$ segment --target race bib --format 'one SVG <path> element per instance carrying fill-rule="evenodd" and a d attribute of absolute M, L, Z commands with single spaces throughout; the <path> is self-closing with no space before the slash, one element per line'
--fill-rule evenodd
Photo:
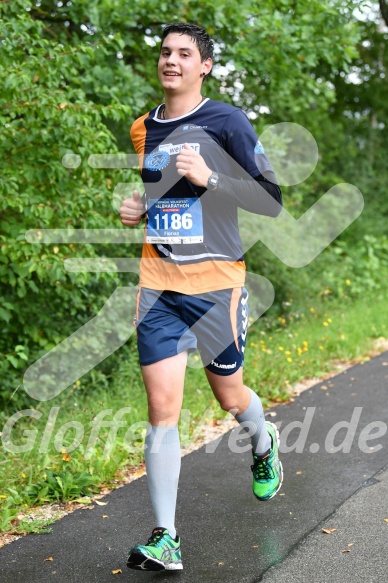
<path fill-rule="evenodd" d="M 158 243 L 177 244 L 182 244 L 199 243 L 203 242 L 203 227 L 202 206 L 199 198 L 184 198 L 180 199 L 149 199 L 147 203 L 147 209 L 148 221 L 146 233 L 146 242 L 154 244 Z"/>

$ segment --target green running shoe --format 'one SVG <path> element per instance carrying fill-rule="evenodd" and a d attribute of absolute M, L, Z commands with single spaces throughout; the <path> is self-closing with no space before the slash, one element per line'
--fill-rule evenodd
<path fill-rule="evenodd" d="M 181 558 L 180 545 L 180 540 L 178 536 L 174 539 L 171 538 L 167 529 L 161 528 L 155 528 L 152 533 L 146 545 L 137 545 L 130 550 L 127 562 L 127 566 L 132 569 L 150 571 L 175 570 L 183 570 Z"/>
<path fill-rule="evenodd" d="M 274 497 L 281 487 L 283 478 L 283 470 L 282 465 L 278 457 L 279 439 L 279 433 L 277 427 L 273 423 L 266 421 L 266 426 L 272 442 L 271 446 L 270 453 L 263 458 L 253 455 L 253 464 L 251 468 L 253 475 L 253 484 L 252 486 L 254 495 L 260 500 L 265 501 Z"/>

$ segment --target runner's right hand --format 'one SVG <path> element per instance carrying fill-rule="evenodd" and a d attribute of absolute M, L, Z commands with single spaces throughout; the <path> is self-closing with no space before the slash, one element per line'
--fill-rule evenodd
<path fill-rule="evenodd" d="M 138 190 L 134 190 L 132 193 L 132 198 L 127 199 L 123 201 L 119 211 L 122 224 L 128 226 L 133 226 L 139 224 L 143 215 L 145 211 L 145 207 L 142 201 Z"/>

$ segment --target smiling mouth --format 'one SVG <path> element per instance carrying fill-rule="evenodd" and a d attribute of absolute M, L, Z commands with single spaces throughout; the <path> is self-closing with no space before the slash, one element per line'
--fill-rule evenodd
<path fill-rule="evenodd" d="M 163 75 L 169 77 L 177 77 L 181 76 L 180 74 L 169 72 L 164 72 Z"/>

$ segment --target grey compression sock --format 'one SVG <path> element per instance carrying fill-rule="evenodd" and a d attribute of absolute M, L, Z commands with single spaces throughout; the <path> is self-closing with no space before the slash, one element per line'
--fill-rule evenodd
<path fill-rule="evenodd" d="M 239 423 L 246 423 L 247 428 L 251 434 L 252 448 L 253 452 L 258 455 L 262 455 L 270 449 L 271 445 L 271 439 L 265 425 L 265 419 L 261 401 L 257 394 L 249 388 L 251 395 L 251 400 L 247 409 L 242 413 L 234 416 Z"/>
<path fill-rule="evenodd" d="M 145 460 L 147 475 L 148 486 L 152 505 L 156 521 L 156 527 L 162 527 L 167 528 L 172 539 L 176 537 L 175 522 L 175 514 L 178 483 L 181 463 L 181 459 L 179 435 L 177 426 L 153 426 L 149 424 L 147 430 L 145 442 Z"/>

